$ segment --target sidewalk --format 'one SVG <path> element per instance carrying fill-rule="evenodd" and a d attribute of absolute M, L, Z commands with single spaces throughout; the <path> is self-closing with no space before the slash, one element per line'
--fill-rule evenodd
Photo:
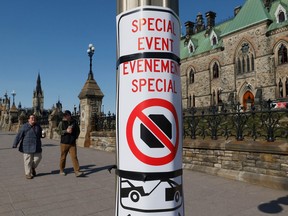
<path fill-rule="evenodd" d="M 27 180 L 24 175 L 23 158 L 21 153 L 16 149 L 11 148 L 15 133 L 11 132 L 0 132 L 0 166 L 1 170 L 0 181 L 0 216 L 100 216 L 114 216 L 115 204 L 115 173 L 113 169 L 111 173 L 106 169 L 115 164 L 115 154 L 86 148 L 78 148 L 78 155 L 81 168 L 86 173 L 85 177 L 76 178 L 73 172 L 71 161 L 68 155 L 67 163 L 68 176 L 59 176 L 59 146 L 58 141 L 46 139 L 43 139 L 43 158 L 37 170 L 37 176 L 31 180 Z M 185 216 L 249 216 L 274 215 L 288 216 L 288 191 L 275 190 L 245 183 L 226 179 L 201 173 L 184 170 L 183 178 L 184 184 Z"/>

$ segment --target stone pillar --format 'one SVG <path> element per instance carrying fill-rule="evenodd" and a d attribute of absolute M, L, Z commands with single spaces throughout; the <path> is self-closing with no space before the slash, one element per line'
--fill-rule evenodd
<path fill-rule="evenodd" d="M 96 82 L 89 72 L 88 78 L 78 97 L 80 100 L 80 134 L 78 139 L 77 144 L 78 145 L 82 147 L 89 147 L 91 143 L 90 142 L 90 132 L 91 132 L 96 129 L 95 128 L 95 119 L 96 115 L 100 116 L 101 112 L 102 100 L 104 96 L 100 88 Z"/>

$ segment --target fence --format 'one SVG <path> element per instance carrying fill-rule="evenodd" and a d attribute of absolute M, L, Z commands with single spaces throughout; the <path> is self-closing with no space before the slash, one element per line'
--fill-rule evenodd
<path fill-rule="evenodd" d="M 94 119 L 95 125 L 96 132 L 97 131 L 111 131 L 116 129 L 116 118 L 115 114 L 111 114 L 110 111 L 109 111 L 107 115 L 105 114 L 100 115 L 102 116 L 95 115 Z"/>
<path fill-rule="evenodd" d="M 216 106 L 201 109 L 193 108 L 186 110 L 184 117 L 184 138 L 188 136 L 192 139 L 205 138 L 209 137 L 213 140 L 217 140 L 219 137 L 223 137 L 227 139 L 233 137 L 238 141 L 242 141 L 246 138 L 251 138 L 255 141 L 257 139 L 265 139 L 269 142 L 273 142 L 277 139 L 288 139 L 288 107 L 281 109 L 276 109 L 273 105 L 272 101 L 270 100 L 264 102 L 257 106 L 252 105 L 248 111 L 244 111 L 240 104 L 224 105 L 216 107 Z"/>

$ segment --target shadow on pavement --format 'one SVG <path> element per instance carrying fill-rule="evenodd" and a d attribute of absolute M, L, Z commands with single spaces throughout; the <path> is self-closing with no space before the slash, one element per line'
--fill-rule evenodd
<path fill-rule="evenodd" d="M 59 145 L 53 144 L 42 144 L 42 147 L 52 147 L 57 146 Z"/>
<path fill-rule="evenodd" d="M 96 167 L 96 165 L 91 165 L 93 164 L 89 165 L 80 166 L 80 170 L 84 172 L 84 175 L 80 177 L 86 177 L 91 174 L 99 172 L 105 170 L 109 171 L 111 174 L 111 170 L 117 166 L 115 165 L 109 165 L 101 167 Z M 59 169 L 57 170 L 53 170 L 49 173 L 40 173 L 36 175 L 38 176 L 52 175 L 59 174 L 60 170 Z M 69 168 L 65 168 L 65 173 L 67 174 L 74 173 L 74 169 L 71 167 Z"/>
<path fill-rule="evenodd" d="M 288 196 L 284 196 L 286 197 L 281 197 L 276 200 L 273 200 L 268 203 L 264 203 L 258 206 L 258 208 L 261 212 L 268 213 L 272 214 L 279 213 L 282 211 L 283 211 L 283 207 L 280 205 L 288 205 Z"/>
<path fill-rule="evenodd" d="M 85 176 L 98 172 L 105 170 L 109 171 L 111 174 L 111 170 L 117 166 L 113 165 L 109 165 L 101 167 L 94 167 L 97 165 L 88 165 L 84 166 L 80 166 L 80 168 L 83 172 L 84 170 Z"/>

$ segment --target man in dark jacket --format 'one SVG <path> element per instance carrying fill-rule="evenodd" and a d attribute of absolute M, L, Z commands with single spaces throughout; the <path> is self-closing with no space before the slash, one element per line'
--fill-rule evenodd
<path fill-rule="evenodd" d="M 72 161 L 74 170 L 76 177 L 82 176 L 84 174 L 80 170 L 77 154 L 76 140 L 80 134 L 80 130 L 78 124 L 75 119 L 72 118 L 71 113 L 68 109 L 64 113 L 63 120 L 59 123 L 58 128 L 58 134 L 61 135 L 60 146 L 61 153 L 60 164 L 60 174 L 65 176 L 66 174 L 64 171 L 66 163 L 66 158 L 68 153 L 69 153 Z"/>
<path fill-rule="evenodd" d="M 32 179 L 34 175 L 35 177 L 36 175 L 36 169 L 42 158 L 42 145 L 41 141 L 42 133 L 42 129 L 40 125 L 36 123 L 36 119 L 35 115 L 30 115 L 27 123 L 26 123 L 21 127 L 14 140 L 13 144 L 13 148 L 16 148 L 20 141 L 19 150 L 19 151 L 23 153 L 25 174 L 27 179 Z"/>

